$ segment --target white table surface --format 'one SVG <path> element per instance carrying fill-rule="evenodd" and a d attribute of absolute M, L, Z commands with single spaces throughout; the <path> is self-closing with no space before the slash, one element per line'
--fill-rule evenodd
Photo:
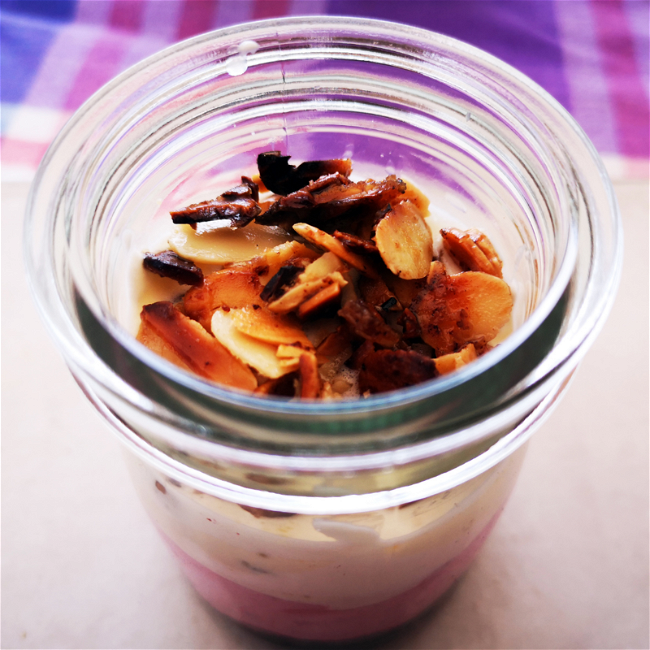
<path fill-rule="evenodd" d="M 583 363 L 564 401 L 533 439 L 516 489 L 502 517 L 472 568 L 436 609 L 401 632 L 370 646 L 381 649 L 456 648 L 648 648 L 648 220 L 648 183 L 639 181 L 616 183 L 626 231 L 626 255 L 622 284 L 611 317 Z M 179 648 L 272 649 L 281 647 L 240 627 L 210 609 L 191 589 L 146 517 L 123 467 L 119 442 L 105 429 L 66 369 L 38 317 L 26 285 L 21 252 L 21 232 L 27 184 L 4 183 L 2 193 L 2 648 Z"/>

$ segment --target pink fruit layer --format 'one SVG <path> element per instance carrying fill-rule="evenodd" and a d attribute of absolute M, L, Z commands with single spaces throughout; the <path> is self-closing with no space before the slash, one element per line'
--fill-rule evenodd
<path fill-rule="evenodd" d="M 402 625 L 428 608 L 453 584 L 468 567 L 484 542 L 499 516 L 500 511 L 462 552 L 422 580 L 419 584 L 403 593 L 381 602 L 349 609 L 332 609 L 327 606 L 294 602 L 257 592 L 228 580 L 207 568 L 188 555 L 165 536 L 167 542 L 180 562 L 185 573 L 199 594 L 216 609 L 243 624 L 264 632 L 298 639 L 320 641 L 342 641 L 376 635 Z"/>

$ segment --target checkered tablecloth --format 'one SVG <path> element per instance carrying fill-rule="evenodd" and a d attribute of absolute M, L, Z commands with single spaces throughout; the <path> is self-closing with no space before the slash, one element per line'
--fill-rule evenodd
<path fill-rule="evenodd" d="M 649 148 L 648 71 L 649 2 L 645 0 L 1 0 L 2 180 L 29 181 L 50 142 L 75 109 L 113 76 L 143 58 L 176 41 L 204 32 L 247 21 L 287 15 L 354 15 L 402 22 L 444 33 L 484 49 L 520 69 L 556 97 L 576 117 L 607 162 L 611 175 L 620 178 L 647 178 Z"/>

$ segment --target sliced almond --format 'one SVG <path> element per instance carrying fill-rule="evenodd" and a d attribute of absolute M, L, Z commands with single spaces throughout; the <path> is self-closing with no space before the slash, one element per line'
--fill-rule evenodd
<path fill-rule="evenodd" d="M 268 250 L 285 242 L 289 239 L 289 235 L 284 231 L 275 227 L 251 223 L 245 227 L 236 229 L 221 227 L 202 232 L 198 228 L 196 232 L 190 225 L 176 225 L 172 235 L 169 240 L 169 245 L 178 255 L 191 260 L 197 264 L 222 264 L 246 261 L 263 254 Z"/>
<path fill-rule="evenodd" d="M 388 268 L 398 277 L 410 280 L 426 277 L 433 255 L 433 241 L 431 232 L 418 208 L 411 201 L 405 201 L 394 206 L 377 224 L 375 238 L 381 257 Z"/>
<path fill-rule="evenodd" d="M 140 326 L 136 337 L 138 341 L 163 358 L 188 371 L 194 371 L 193 367 L 176 351 L 176 349 L 161 336 L 145 320 L 141 320 Z"/>
<path fill-rule="evenodd" d="M 443 355 L 435 359 L 436 369 L 440 375 L 452 372 L 466 365 L 477 358 L 477 354 L 474 345 L 470 343 L 458 352 Z"/>
<path fill-rule="evenodd" d="M 511 291 L 507 283 L 501 279 L 484 273 L 470 271 L 450 276 L 450 284 L 453 294 L 448 297 L 448 301 L 452 309 L 463 310 L 467 316 L 463 318 L 462 341 L 469 341 L 482 338 L 488 343 L 498 334 L 500 329 L 510 320 L 513 304 L 513 300 Z"/>
<path fill-rule="evenodd" d="M 212 315 L 215 309 L 223 307 L 238 309 L 254 304 L 261 304 L 260 293 L 262 288 L 257 275 L 252 271 L 245 269 L 224 269 L 205 276 L 202 286 L 191 288 L 183 297 L 183 310 L 191 318 L 198 321 L 210 332 Z"/>
<path fill-rule="evenodd" d="M 440 230 L 444 246 L 459 263 L 463 269 L 487 273 L 502 278 L 502 262 L 490 241 L 482 232 L 474 229 L 466 231 L 462 231 L 454 228 Z"/>
<path fill-rule="evenodd" d="M 318 398 L 321 390 L 321 383 L 316 356 L 312 353 L 303 353 L 299 359 L 300 398 L 314 399 Z"/>
<path fill-rule="evenodd" d="M 172 348 L 177 356 L 197 374 L 221 384 L 250 391 L 257 387 L 257 381 L 249 368 L 236 358 L 217 340 L 205 331 L 201 325 L 184 315 L 169 302 L 161 302 L 144 306 L 141 315 L 141 320 L 145 325 L 145 329 L 150 328 Z M 141 341 L 146 344 L 149 339 L 145 336 Z"/>
<path fill-rule="evenodd" d="M 269 310 L 279 313 L 288 313 L 296 309 L 302 303 L 322 289 L 334 283 L 338 284 L 342 287 L 348 283 L 339 272 L 334 272 L 322 279 L 309 282 L 299 283 L 290 289 L 278 299 L 268 305 Z"/>
<path fill-rule="evenodd" d="M 339 240 L 325 232 L 306 223 L 297 223 L 292 226 L 296 232 L 310 242 L 326 250 L 330 251 L 353 267 L 372 278 L 377 278 L 379 273 L 362 257 L 352 252 Z"/>
<path fill-rule="evenodd" d="M 302 274 L 298 278 L 298 282 L 308 282 L 321 279 L 333 273 L 338 271 L 342 273 L 346 271 L 348 267 L 343 263 L 341 259 L 331 252 L 326 252 L 306 267 Z"/>
<path fill-rule="evenodd" d="M 302 258 L 315 259 L 319 257 L 319 253 L 297 241 L 293 240 L 273 248 L 265 253 L 262 258 L 262 262 L 267 268 L 260 276 L 263 285 L 279 271 L 282 266 L 286 264 L 291 260 L 297 258 Z"/>
<path fill-rule="evenodd" d="M 301 354 L 305 351 L 303 348 L 291 345 L 281 344 L 278 347 L 276 354 L 281 359 L 295 359 L 299 358 Z"/>
<path fill-rule="evenodd" d="M 243 308 L 231 310 L 233 325 L 241 332 L 255 339 L 273 344 L 285 344 L 290 345 L 296 343 L 300 344 L 304 349 L 312 349 L 312 345 L 297 322 L 290 315 L 281 315 L 273 312 L 264 307 L 257 309 L 248 306 Z"/>
<path fill-rule="evenodd" d="M 314 318 L 325 313 L 329 310 L 338 306 L 340 302 L 341 288 L 339 284 L 335 282 L 325 287 L 303 303 L 298 307 L 297 314 L 300 319 Z"/>
<path fill-rule="evenodd" d="M 403 195 L 400 197 L 401 201 L 409 201 L 415 205 L 415 206 L 424 217 L 428 216 L 430 201 L 428 197 L 411 182 L 407 182 L 407 188 Z"/>
<path fill-rule="evenodd" d="M 422 339 L 434 348 L 438 357 L 452 352 L 469 342 L 483 339 L 487 342 L 493 339 L 504 325 L 509 321 L 513 304 L 512 296 L 508 285 L 502 280 L 486 273 L 468 271 L 456 275 L 448 276 L 442 263 L 437 261 L 432 263 L 427 285 L 413 302 L 411 308 L 415 314 L 421 329 Z"/>
<path fill-rule="evenodd" d="M 222 310 L 216 310 L 212 317 L 212 332 L 217 340 L 242 362 L 252 367 L 264 376 L 272 379 L 280 377 L 294 369 L 290 367 L 283 367 L 276 355 L 277 345 L 272 344 L 257 340 L 239 331 L 235 326 L 233 320 L 233 310 L 226 312 Z"/>

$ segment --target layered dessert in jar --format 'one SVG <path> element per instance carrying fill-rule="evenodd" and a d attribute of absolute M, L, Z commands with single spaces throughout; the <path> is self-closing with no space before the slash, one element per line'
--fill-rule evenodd
<path fill-rule="evenodd" d="M 351 160 L 342 159 L 289 164 L 289 157 L 274 151 L 258 155 L 258 168 L 213 199 L 174 209 L 160 248 L 136 260 L 140 280 L 133 291 L 139 312 L 138 341 L 176 365 L 221 385 L 272 399 L 347 400 L 398 390 L 456 371 L 488 352 L 511 331 L 514 298 L 503 272 L 503 262 L 486 232 L 442 225 L 431 217 L 427 195 L 400 177 L 353 180 Z M 323 641 L 341 641 L 378 634 L 405 623 L 429 607 L 467 568 L 498 518 L 518 472 L 523 452 L 518 452 L 478 477 L 433 496 L 374 511 L 321 516 L 239 504 L 196 490 L 133 458 L 128 459 L 138 491 L 155 523 L 197 591 L 215 608 L 250 627 L 280 636 Z M 279 505 L 291 487 L 253 473 L 246 476 L 256 489 L 276 491 Z"/>

